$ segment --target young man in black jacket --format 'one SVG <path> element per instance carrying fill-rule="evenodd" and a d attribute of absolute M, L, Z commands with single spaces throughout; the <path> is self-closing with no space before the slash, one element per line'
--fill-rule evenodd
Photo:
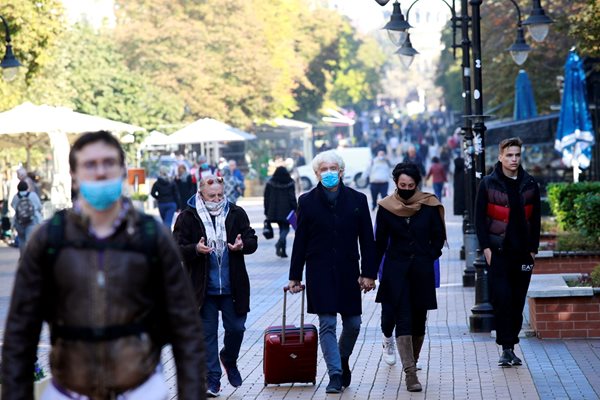
<path fill-rule="evenodd" d="M 521 156 L 522 140 L 516 137 L 503 140 L 499 145 L 499 161 L 490 175 L 483 178 L 478 189 L 475 212 L 477 237 L 489 268 L 491 298 L 494 309 L 497 336 L 496 341 L 503 351 L 499 361 L 499 366 L 521 365 L 521 360 L 514 354 L 514 345 L 519 342 L 518 334 L 523 320 L 522 314 L 534 263 L 534 257 L 538 250 L 540 233 L 540 194 L 538 184 L 521 166 Z"/>

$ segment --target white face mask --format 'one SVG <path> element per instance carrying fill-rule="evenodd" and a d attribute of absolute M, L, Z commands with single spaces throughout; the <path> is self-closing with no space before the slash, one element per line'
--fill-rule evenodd
<path fill-rule="evenodd" d="M 218 215 L 223 209 L 225 205 L 227 200 L 225 199 L 222 200 L 218 202 L 214 202 L 204 201 L 206 208 L 212 216 L 213 215 Z"/>

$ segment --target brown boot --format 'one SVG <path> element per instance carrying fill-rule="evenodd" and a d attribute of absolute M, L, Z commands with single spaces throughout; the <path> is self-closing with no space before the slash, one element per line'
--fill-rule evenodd
<path fill-rule="evenodd" d="M 406 384 L 408 392 L 418 392 L 422 390 L 422 387 L 416 374 L 416 365 L 414 355 L 412 336 L 410 335 L 403 335 L 396 338 L 396 340 L 398 351 L 406 377 Z"/>
<path fill-rule="evenodd" d="M 415 362 L 416 367 L 417 366 L 417 370 L 422 370 L 417 365 L 418 363 L 420 353 L 423 345 L 424 339 L 424 335 L 420 336 L 412 336 L 413 349 L 413 353 Z"/>

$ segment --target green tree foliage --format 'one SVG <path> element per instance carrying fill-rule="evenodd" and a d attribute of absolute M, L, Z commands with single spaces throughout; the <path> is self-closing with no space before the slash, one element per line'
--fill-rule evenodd
<path fill-rule="evenodd" d="M 68 31 L 61 43 L 59 62 L 65 65 L 64 75 L 72 92 L 71 104 L 76 111 L 142 126 L 150 130 L 164 124 L 179 121 L 183 113 L 183 104 L 176 97 L 152 84 L 149 80 L 129 70 L 126 65 L 123 57 L 118 51 L 109 31 L 101 30 L 97 33 L 89 26 L 78 24 Z"/>
<path fill-rule="evenodd" d="M 185 101 L 188 120 L 204 117 L 211 117 L 245 128 L 255 122 L 279 116 L 306 116 L 319 110 L 325 102 L 331 100 L 338 104 L 354 103 L 373 96 L 378 84 L 376 69 L 380 63 L 376 50 L 371 43 L 357 39 L 356 33 L 342 17 L 332 11 L 309 8 L 305 0 L 250 0 L 242 2 L 230 0 L 206 0 L 202 2 L 147 0 L 118 1 L 119 7 L 116 37 L 129 67 Z"/>
<path fill-rule="evenodd" d="M 9 26 L 14 53 L 23 66 L 17 78 L 10 82 L 5 82 L 0 78 L 0 110 L 4 110 L 15 106 L 28 99 L 35 100 L 36 95 L 42 92 L 53 91 L 57 86 L 51 81 L 47 80 L 47 66 L 53 62 L 54 50 L 64 29 L 63 8 L 60 0 L 13 0 L 3 3 L 1 11 Z M 61 96 L 57 93 L 57 100 L 61 100 Z M 2 27 L 2 36 L 4 39 L 4 27 Z M 2 45 L 2 55 L 4 52 L 4 45 Z"/>
<path fill-rule="evenodd" d="M 600 57 L 600 3 L 596 0 L 587 0 L 584 5 L 580 1 L 576 6 L 578 7 L 577 12 L 568 16 L 570 24 L 570 34 L 574 36 L 577 40 L 578 45 L 582 53 L 594 57 Z"/>
<path fill-rule="evenodd" d="M 581 56 L 598 55 L 600 22 L 598 1 L 593 0 L 576 2 L 564 0 L 543 3 L 546 13 L 555 21 L 550 27 L 550 33 L 543 43 L 536 43 L 526 32 L 526 39 L 532 49 L 524 65 L 519 66 L 514 63 L 507 49 L 514 41 L 516 36 L 517 14 L 515 7 L 508 1 L 484 2 L 481 7 L 482 20 L 481 27 L 483 62 L 483 96 L 486 111 L 491 110 L 491 114 L 500 117 L 512 117 L 515 80 L 520 69 L 526 70 L 531 81 L 539 115 L 549 113 L 551 105 L 560 104 L 560 96 L 556 78 L 563 75 L 563 69 L 569 49 L 576 45 Z M 449 106 L 456 107 L 461 101 L 460 94 L 462 86 L 460 74 L 460 60 L 455 65 L 450 61 L 451 43 L 451 35 L 446 31 L 442 37 L 446 48 L 443 54 L 435 83 L 444 88 L 444 96 Z M 528 18 L 528 5 L 521 1 L 522 19 Z M 456 53 L 460 58 L 460 50 Z"/>

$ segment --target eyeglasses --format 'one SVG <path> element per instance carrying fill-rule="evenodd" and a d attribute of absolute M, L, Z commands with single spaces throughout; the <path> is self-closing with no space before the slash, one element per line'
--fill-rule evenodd
<path fill-rule="evenodd" d="M 210 177 L 212 178 L 202 179 L 200 185 L 212 185 L 215 183 L 223 184 L 224 181 L 222 177 L 213 177 L 215 178 Z"/>
<path fill-rule="evenodd" d="M 90 173 L 96 173 L 100 166 L 106 171 L 112 171 L 116 169 L 120 166 L 118 159 L 114 158 L 106 158 L 101 160 L 92 160 L 86 161 L 80 164 L 83 169 Z"/>

